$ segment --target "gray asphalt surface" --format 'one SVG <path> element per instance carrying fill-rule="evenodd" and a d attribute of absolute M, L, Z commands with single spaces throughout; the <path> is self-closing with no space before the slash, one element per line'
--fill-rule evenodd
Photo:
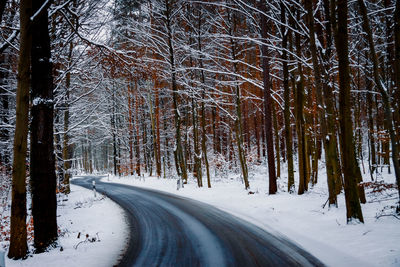
<path fill-rule="evenodd" d="M 318 259 L 285 238 L 273 235 L 254 225 L 204 203 L 157 191 L 144 189 L 125 185 L 100 182 L 99 177 L 92 177 L 75 178 L 71 183 L 92 189 L 92 180 L 96 180 L 96 187 L 97 191 L 104 193 L 122 207 L 126 212 L 130 228 L 130 240 L 126 251 L 117 266 L 142 266 L 146 267 L 159 266 L 211 266 L 215 267 L 232 266 L 325 266 Z"/>

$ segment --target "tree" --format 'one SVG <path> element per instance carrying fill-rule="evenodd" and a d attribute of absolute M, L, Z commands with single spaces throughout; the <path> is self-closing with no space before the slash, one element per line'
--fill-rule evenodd
<path fill-rule="evenodd" d="M 290 113 L 290 94 L 289 79 L 288 58 L 287 54 L 289 29 L 286 29 L 286 8 L 282 0 L 280 4 L 281 13 L 281 17 L 282 49 L 282 63 L 284 98 L 284 121 L 285 127 L 284 134 L 285 132 L 286 155 L 288 167 L 288 192 L 294 193 L 294 172 L 293 155 L 292 134 Z"/>
<path fill-rule="evenodd" d="M 338 57 L 339 73 L 339 96 L 340 128 L 341 132 L 340 136 L 341 144 L 343 170 L 347 217 L 347 222 L 349 223 L 354 219 L 364 222 L 358 194 L 357 181 L 358 174 L 360 173 L 358 164 L 356 160 L 353 136 L 353 129 L 351 117 L 350 77 L 348 43 L 348 25 L 347 21 L 348 11 L 348 2 L 345 0 L 337 0 L 337 11 L 333 16 L 337 17 L 337 27 L 335 30 L 335 43 Z M 333 5 L 335 5 L 335 0 L 333 0 Z"/>
<path fill-rule="evenodd" d="M 367 38 L 370 50 L 370 57 L 372 61 L 373 65 L 373 72 L 374 80 L 379 92 L 382 96 L 383 104 L 384 108 L 385 126 L 389 134 L 391 142 L 392 148 L 392 159 L 395 172 L 396 180 L 397 184 L 400 185 L 400 171 L 399 154 L 399 150 L 395 130 L 393 126 L 393 120 L 391 99 L 389 93 L 385 87 L 380 75 L 379 66 L 372 34 L 367 13 L 367 10 L 363 0 L 358 0 L 358 3 L 363 21 L 363 28 L 367 35 Z M 399 189 L 399 205 L 400 203 L 400 187 Z"/>
<path fill-rule="evenodd" d="M 55 157 L 54 152 L 53 129 L 53 110 L 54 112 L 52 66 L 51 59 L 50 38 L 48 28 L 48 22 L 47 1 L 35 1 L 32 5 L 35 14 L 34 21 L 31 26 L 32 34 L 31 62 L 32 70 L 32 88 L 31 95 L 32 101 L 31 114 L 32 118 L 31 127 L 31 144 L 30 171 L 32 198 L 32 212 L 34 223 L 34 245 L 38 253 L 42 252 L 57 239 L 57 230 L 56 211 L 57 207 L 56 192 Z"/>
<path fill-rule="evenodd" d="M 277 190 L 276 175 L 274 156 L 273 132 L 272 129 L 272 108 L 271 93 L 270 70 L 270 66 L 268 56 L 268 49 L 266 43 L 268 26 L 267 22 L 266 13 L 267 12 L 265 0 L 261 1 L 261 10 L 264 14 L 261 14 L 261 35 L 263 39 L 262 50 L 262 65 L 263 73 L 264 95 L 264 101 L 265 123 L 265 129 L 267 148 L 268 167 L 269 181 L 269 194 L 275 194 Z M 275 141 L 278 142 L 278 140 Z"/>
<path fill-rule="evenodd" d="M 17 101 L 16 112 L 16 121 L 14 141 L 14 152 L 12 178 L 12 197 L 11 220 L 11 231 L 10 246 L 8 254 L 9 258 L 17 259 L 24 258 L 28 252 L 27 243 L 26 220 L 26 163 L 27 141 L 29 118 L 28 119 L 29 109 L 29 96 L 30 74 L 30 66 L 31 44 L 32 39 L 31 32 L 30 20 L 32 9 L 32 0 L 21 0 L 20 5 L 20 43 L 18 67 Z"/>
<path fill-rule="evenodd" d="M 296 82 L 293 86 L 295 89 L 295 102 L 296 124 L 298 147 L 298 155 L 299 177 L 299 183 L 298 194 L 300 195 L 308 190 L 309 174 L 309 165 L 307 151 L 306 129 L 304 114 L 304 78 L 302 62 L 298 59 L 301 59 L 301 38 L 298 25 L 295 35 L 295 42 L 297 61 L 297 75 L 299 76 Z M 296 20 L 300 20 L 300 10 L 297 10 Z M 291 16 L 291 24 L 294 24 L 295 18 Z"/>
<path fill-rule="evenodd" d="M 394 21 L 395 25 L 394 29 L 395 41 L 395 62 L 394 66 L 395 74 L 395 83 L 397 94 L 397 113 L 399 113 L 400 109 L 400 102 L 399 104 L 400 96 L 400 0 L 396 0 L 396 5 L 394 15 Z M 396 180 L 399 193 L 399 200 L 400 198 L 400 179 L 398 173 L 396 173 Z M 393 150 L 392 153 L 394 154 L 393 158 L 394 160 L 396 156 L 399 157 L 399 154 L 395 155 Z M 399 201 L 399 205 L 398 212 L 400 212 L 400 199 Z M 397 129 L 398 134 L 400 132 L 399 127 L 400 126 L 397 126 L 398 130 Z M 398 162 L 400 159 L 398 158 L 397 158 Z"/>

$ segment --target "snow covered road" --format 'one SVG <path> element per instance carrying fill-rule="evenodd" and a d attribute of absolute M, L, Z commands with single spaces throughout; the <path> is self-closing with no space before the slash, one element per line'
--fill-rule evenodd
<path fill-rule="evenodd" d="M 74 179 L 72 183 L 92 189 L 92 181 L 96 179 L 96 189 L 111 198 L 126 210 L 131 230 L 131 238 L 127 252 L 118 266 L 323 266 L 321 262 L 310 254 L 283 237 L 273 235 L 251 224 L 207 204 L 161 192 L 124 185 L 111 183 L 102 183 L 99 178 L 93 176 Z"/>

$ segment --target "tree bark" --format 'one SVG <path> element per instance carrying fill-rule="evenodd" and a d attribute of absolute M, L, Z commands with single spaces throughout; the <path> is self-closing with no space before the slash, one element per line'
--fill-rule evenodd
<path fill-rule="evenodd" d="M 367 76 L 365 83 L 366 81 L 366 90 L 368 91 L 367 96 L 367 104 L 368 126 L 368 135 L 370 152 L 369 155 L 369 167 L 371 178 L 371 180 L 375 180 L 374 179 L 373 175 L 376 170 L 377 166 L 376 158 L 375 137 L 375 130 L 373 116 L 373 96 L 371 92 L 373 88 L 370 80 Z"/>
<path fill-rule="evenodd" d="M 395 98 L 394 103 L 396 103 L 395 110 L 396 114 L 398 114 L 397 118 L 398 118 L 395 131 L 397 132 L 397 135 L 400 135 L 400 79 L 400 0 L 396 0 L 396 4 L 395 9 L 393 21 L 394 23 L 394 45 L 395 49 L 394 56 L 394 74 L 395 80 L 394 78 L 395 86 Z M 400 190 L 400 181 L 397 181 L 398 186 L 399 190 Z"/>
<path fill-rule="evenodd" d="M 379 65 L 377 56 L 375 51 L 375 47 L 367 13 L 367 10 L 363 0 L 358 0 L 358 3 L 363 21 L 363 29 L 367 34 L 367 38 L 370 50 L 370 57 L 373 63 L 373 72 L 374 80 L 378 90 L 382 97 L 383 105 L 384 109 L 385 127 L 389 134 L 391 142 L 392 150 L 392 158 L 397 184 L 400 185 L 400 173 L 399 150 L 395 130 L 393 126 L 393 116 L 392 112 L 391 101 L 389 93 L 385 87 L 379 73 Z M 399 209 L 400 207 L 400 186 L 398 186 L 399 198 Z M 396 10 L 395 13 L 399 11 Z"/>
<path fill-rule="evenodd" d="M 307 146 L 305 130 L 304 107 L 304 78 L 302 64 L 299 60 L 297 63 L 297 73 L 299 77 L 295 85 L 295 104 L 296 122 L 296 126 L 298 141 L 298 154 L 299 176 L 299 183 L 298 194 L 300 195 L 308 190 L 308 183 L 309 179 L 308 166 Z M 297 57 L 301 58 L 301 44 L 300 35 L 297 31 L 295 34 L 295 41 L 296 51 Z M 299 19 L 299 11 L 296 18 Z"/>
<path fill-rule="evenodd" d="M 38 253 L 42 252 L 57 239 L 57 230 L 56 211 L 57 207 L 56 194 L 56 186 L 55 163 L 53 133 L 53 112 L 54 108 L 53 97 L 53 87 L 50 42 L 48 27 L 48 16 L 46 7 L 35 19 L 32 25 L 32 50 L 31 54 L 32 74 L 32 88 L 31 95 L 33 103 L 31 110 L 32 119 L 31 126 L 31 147 L 30 170 L 32 197 L 32 212 L 34 223 L 34 245 Z M 42 7 L 45 1 L 33 1 L 33 9 L 35 12 Z"/>
<path fill-rule="evenodd" d="M 173 49 L 172 39 L 171 18 L 171 4 L 169 0 L 165 0 L 166 13 L 165 13 L 167 28 L 167 38 L 169 53 L 169 62 L 171 70 L 171 83 L 173 99 L 173 104 L 175 124 L 176 136 L 176 149 L 175 156 L 177 172 L 179 176 L 183 179 L 184 183 L 187 183 L 187 177 L 188 179 L 186 164 L 182 146 L 181 133 L 181 118 L 178 106 L 178 90 L 176 78 L 175 62 L 174 47 Z"/>
<path fill-rule="evenodd" d="M 275 140 L 276 164 L 276 176 L 278 179 L 281 175 L 280 168 L 281 170 L 280 163 L 281 160 L 280 155 L 279 134 L 279 132 L 277 118 L 278 115 L 274 105 L 272 102 L 272 111 L 273 121 L 273 125 Z"/>
<path fill-rule="evenodd" d="M 248 169 L 247 165 L 246 154 L 243 145 L 243 131 L 242 127 L 243 123 L 242 120 L 241 97 L 241 90 L 240 86 L 237 82 L 237 78 L 235 77 L 236 84 L 235 85 L 235 94 L 234 92 L 235 104 L 236 115 L 235 122 L 235 130 L 236 142 L 238 150 L 238 155 L 242 173 L 245 189 L 249 189 L 250 187 L 248 177 Z M 231 56 L 233 68 L 233 73 L 238 73 L 236 44 L 234 37 L 234 30 L 236 27 L 236 18 L 233 10 L 227 9 L 228 27 L 228 31 L 230 44 Z"/>
<path fill-rule="evenodd" d="M 288 167 L 288 192 L 292 193 L 295 191 L 294 186 L 294 172 L 293 153 L 292 134 L 290 114 L 290 98 L 289 75 L 287 50 L 288 46 L 288 35 L 291 34 L 289 29 L 284 26 L 286 23 L 286 8 L 282 1 L 280 6 L 281 10 L 281 23 L 282 21 L 281 31 L 283 35 L 282 38 L 282 49 L 283 47 L 282 57 L 283 85 L 284 89 L 284 113 L 285 133 L 286 155 Z"/>
<path fill-rule="evenodd" d="M 72 152 L 73 153 L 71 144 L 69 144 L 70 140 L 69 131 L 69 122 L 70 118 L 69 103 L 71 79 L 71 74 L 69 71 L 66 75 L 66 90 L 64 110 L 64 123 L 63 128 L 64 132 L 63 137 L 63 146 L 62 150 L 63 166 L 64 179 L 63 180 L 63 190 L 65 194 L 69 194 L 70 192 L 71 165 Z M 72 41 L 69 46 L 68 62 L 71 63 L 72 57 L 73 46 Z"/>
<path fill-rule="evenodd" d="M 348 1 L 344 0 L 337 0 L 337 28 L 335 32 L 335 43 L 338 56 L 339 70 L 339 99 L 340 123 L 341 135 L 340 133 L 343 168 L 343 172 L 345 185 L 345 194 L 347 217 L 347 221 L 348 223 L 355 219 L 364 222 L 358 194 L 357 183 L 357 176 L 359 171 L 359 167 L 355 155 L 355 149 L 353 137 L 353 132 L 351 108 L 350 81 L 350 77 L 348 43 L 348 28 L 347 23 L 348 15 Z"/>
<path fill-rule="evenodd" d="M 136 129 L 135 141 L 136 161 L 135 171 L 138 176 L 140 177 L 141 175 L 141 167 L 140 148 L 140 137 L 139 132 L 140 128 L 139 117 L 139 108 L 138 110 L 139 105 L 139 101 L 137 96 L 136 94 L 135 105 L 135 112 L 136 116 L 135 117 L 136 121 L 135 125 Z M 137 83 L 135 80 L 135 88 L 137 92 Z"/>
<path fill-rule="evenodd" d="M 313 7 L 313 1 L 305 1 L 305 5 L 307 12 L 307 19 L 309 31 L 310 46 L 313 68 L 315 87 L 317 106 L 317 116 L 315 119 L 314 125 L 321 125 L 321 136 L 318 132 L 319 128 L 315 127 L 315 136 L 323 139 L 324 145 L 326 142 L 326 129 L 325 114 L 322 101 L 322 90 L 321 71 L 321 67 L 319 63 L 318 57 L 318 53 L 316 45 L 315 35 Z M 312 183 L 315 184 L 317 180 L 318 166 L 318 142 L 316 141 L 313 146 L 313 168 Z"/>
<path fill-rule="evenodd" d="M 271 104 L 272 106 L 271 89 L 270 72 L 270 68 L 268 56 L 268 48 L 266 43 L 268 35 L 267 33 L 268 27 L 267 19 L 265 15 L 261 15 L 261 36 L 264 42 L 261 46 L 262 52 L 262 64 L 263 76 L 264 98 L 265 125 L 265 129 L 267 149 L 268 166 L 269 180 L 269 194 L 275 194 L 277 191 L 277 187 L 276 176 L 274 150 L 273 138 Z M 264 0 L 261 3 L 261 12 L 267 13 L 266 1 Z"/>
<path fill-rule="evenodd" d="M 12 195 L 11 218 L 11 223 L 10 246 L 8 254 L 9 258 L 17 259 L 24 258 L 28 252 L 27 243 L 26 220 L 26 163 L 27 141 L 29 118 L 29 96 L 30 74 L 30 66 L 31 44 L 32 38 L 30 26 L 30 17 L 32 13 L 32 0 L 20 0 L 20 25 L 21 29 L 18 68 L 17 85 L 16 108 L 16 121 L 13 150 L 14 150 L 12 177 Z"/>
<path fill-rule="evenodd" d="M 154 159 L 156 167 L 156 172 L 158 177 L 161 177 L 161 162 L 160 165 L 158 161 L 159 157 L 159 154 L 157 142 L 156 120 L 156 119 L 154 115 L 153 108 L 152 100 L 149 92 L 148 98 L 149 106 L 150 117 L 151 123 L 151 130 L 153 139 L 153 143 Z"/>

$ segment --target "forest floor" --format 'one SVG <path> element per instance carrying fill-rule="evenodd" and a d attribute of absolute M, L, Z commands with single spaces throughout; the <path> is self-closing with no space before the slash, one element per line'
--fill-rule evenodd
<path fill-rule="evenodd" d="M 59 229 L 59 237 L 57 246 L 45 253 L 37 254 L 30 253 L 26 260 L 11 260 L 6 257 L 5 262 L 7 267 L 21 266 L 32 267 L 76 266 L 95 267 L 107 267 L 112 266 L 117 262 L 119 257 L 122 255 L 129 237 L 127 224 L 124 218 L 124 212 L 119 206 L 109 199 L 102 195 L 97 193 L 96 198 L 92 191 L 71 184 L 71 192 L 67 197 L 59 193 L 58 198 L 57 222 Z M 0 235 L 0 253 L 7 251 L 9 244 L 9 215 L 10 211 L 9 206 L 4 208 L 0 217 L 0 228 L 2 232 Z M 28 214 L 28 230 L 29 248 L 31 252 L 33 251 L 32 240 L 32 222 Z"/>
<path fill-rule="evenodd" d="M 339 208 L 324 206 L 328 196 L 326 177 L 321 168 L 318 183 L 303 195 L 291 194 L 287 192 L 287 179 L 284 174 L 278 181 L 279 189 L 277 195 L 268 195 L 267 168 L 259 166 L 251 166 L 250 190 L 246 191 L 239 175 L 229 174 L 224 178 L 212 179 L 212 189 L 207 188 L 206 180 L 203 176 L 203 183 L 205 187 L 199 188 L 196 181 L 192 177 L 184 188 L 177 189 L 177 180 L 152 177 L 141 178 L 133 176 L 118 177 L 110 176 L 103 178 L 102 181 L 115 182 L 163 191 L 205 202 L 250 222 L 270 232 L 274 232 L 285 235 L 329 266 L 400 266 L 400 248 L 398 244 L 400 237 L 400 218 L 394 213 L 394 208 L 398 199 L 394 176 L 386 173 L 377 176 L 378 182 L 368 186 L 366 190 L 367 203 L 362 205 L 365 224 L 355 223 L 346 225 L 346 212 L 343 192 L 338 198 Z M 369 175 L 364 181 L 370 181 Z"/>

